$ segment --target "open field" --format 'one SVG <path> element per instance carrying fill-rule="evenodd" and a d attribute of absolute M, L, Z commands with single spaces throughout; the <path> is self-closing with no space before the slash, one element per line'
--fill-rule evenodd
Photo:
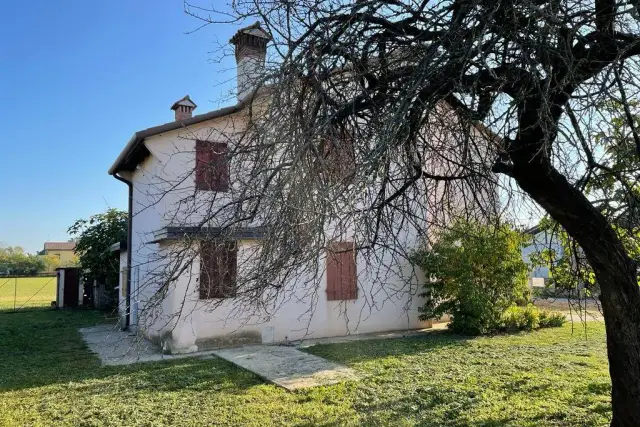
<path fill-rule="evenodd" d="M 49 277 L 4 278 L 0 276 L 0 310 L 13 309 L 15 299 L 15 308 L 50 307 L 50 303 L 56 299 L 56 276 Z"/>
<path fill-rule="evenodd" d="M 354 342 L 313 346 L 305 351 L 351 366 L 363 376 L 363 380 L 290 393 L 220 359 L 185 359 L 120 367 L 103 367 L 82 343 L 76 328 L 102 322 L 101 314 L 90 311 L 36 311 L 0 314 L 0 425 L 57 425 L 118 426 L 204 425 L 255 426 L 286 425 L 309 426 L 365 425 L 370 426 L 606 426 L 610 416 L 609 384 L 603 326 L 596 322 L 588 322 L 587 341 L 578 324 L 573 335 L 571 325 L 531 333 L 472 339 L 436 332 L 426 337 Z"/>

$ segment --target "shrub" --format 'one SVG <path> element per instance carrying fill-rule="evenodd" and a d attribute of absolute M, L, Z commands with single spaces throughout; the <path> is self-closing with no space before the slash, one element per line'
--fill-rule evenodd
<path fill-rule="evenodd" d="M 490 333 L 500 329 L 502 316 L 506 309 L 517 302 L 523 302 L 528 299 L 527 277 L 528 267 L 521 257 L 522 236 L 507 226 L 490 226 L 477 223 L 457 222 L 449 229 L 438 233 L 435 243 L 430 250 L 424 249 L 413 254 L 413 262 L 424 271 L 427 279 L 425 286 L 426 290 L 421 296 L 427 297 L 427 301 L 421 309 L 421 319 L 440 318 L 446 313 L 452 317 L 449 328 L 458 333 L 474 335 Z"/>
<path fill-rule="evenodd" d="M 88 280 L 94 278 L 112 286 L 118 283 L 118 277 L 120 269 L 119 260 L 107 250 L 112 244 L 127 239 L 128 213 L 111 208 L 103 213 L 93 215 L 88 219 L 79 219 L 68 229 L 68 233 L 73 236 L 76 242 L 75 250 L 77 254 L 83 277 Z"/>
<path fill-rule="evenodd" d="M 540 327 L 540 313 L 539 309 L 531 304 L 529 304 L 525 307 L 513 306 L 510 307 L 503 313 L 501 321 L 501 328 L 508 330 L 526 330 L 530 331 Z"/>
<path fill-rule="evenodd" d="M 567 320 L 564 314 L 557 312 L 551 312 L 544 310 L 540 310 L 540 328 L 555 327 L 561 327 Z"/>
<path fill-rule="evenodd" d="M 0 275 L 10 274 L 23 275 L 33 275 L 45 270 L 45 263 L 39 256 L 24 252 L 23 248 L 16 246 L 15 247 L 5 246 L 0 244 Z"/>
<path fill-rule="evenodd" d="M 540 328 L 553 327 L 561 327 L 566 321 L 565 316 L 561 313 L 541 310 L 532 304 L 528 304 L 526 307 L 512 306 L 507 309 L 503 314 L 501 320 L 501 329 L 510 331 L 519 330 L 525 330 L 529 331 Z"/>

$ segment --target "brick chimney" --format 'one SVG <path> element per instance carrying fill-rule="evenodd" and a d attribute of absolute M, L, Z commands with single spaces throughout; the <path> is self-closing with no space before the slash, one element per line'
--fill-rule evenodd
<path fill-rule="evenodd" d="M 175 113 L 175 121 L 181 121 L 193 117 L 193 110 L 198 106 L 190 99 L 189 95 L 187 95 L 174 103 L 171 108 Z"/>
<path fill-rule="evenodd" d="M 235 46 L 235 54 L 237 66 L 237 91 L 238 101 L 243 101 L 247 98 L 260 82 L 260 79 L 263 77 L 267 47 L 267 43 L 272 39 L 270 35 L 262 29 L 259 22 L 239 30 L 229 42 Z"/>

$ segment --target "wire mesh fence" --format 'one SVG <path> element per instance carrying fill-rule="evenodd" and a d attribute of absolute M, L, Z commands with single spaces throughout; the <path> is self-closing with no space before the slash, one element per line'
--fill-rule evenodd
<path fill-rule="evenodd" d="M 24 309 L 45 308 L 51 308 L 51 302 L 56 300 L 57 275 L 48 274 L 46 275 L 24 276 L 0 276 L 0 312 L 15 311 Z"/>

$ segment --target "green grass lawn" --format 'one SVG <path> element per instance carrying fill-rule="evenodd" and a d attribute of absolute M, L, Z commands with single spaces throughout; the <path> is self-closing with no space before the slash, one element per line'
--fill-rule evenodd
<path fill-rule="evenodd" d="M 56 301 L 56 276 L 49 277 L 4 278 L 0 276 L 0 310 L 13 309 L 15 299 L 15 308 L 50 307 L 51 301 Z"/>
<path fill-rule="evenodd" d="M 291 393 L 264 382 L 254 375 L 222 360 L 186 359 L 121 367 L 101 367 L 99 361 L 85 350 L 76 328 L 102 322 L 101 315 L 95 312 L 26 311 L 17 313 L 0 313 L 0 425 L 158 426 L 167 425 L 251 425 L 255 426 L 284 425 L 315 426 L 351 425 L 492 426 L 606 426 L 610 418 L 609 382 L 602 325 L 590 324 L 587 341 L 579 329 L 572 335 L 570 326 L 523 334 L 474 339 L 467 339 L 437 332 L 427 337 L 358 342 L 311 347 L 308 352 L 354 367 L 364 378 L 360 381 Z"/>

